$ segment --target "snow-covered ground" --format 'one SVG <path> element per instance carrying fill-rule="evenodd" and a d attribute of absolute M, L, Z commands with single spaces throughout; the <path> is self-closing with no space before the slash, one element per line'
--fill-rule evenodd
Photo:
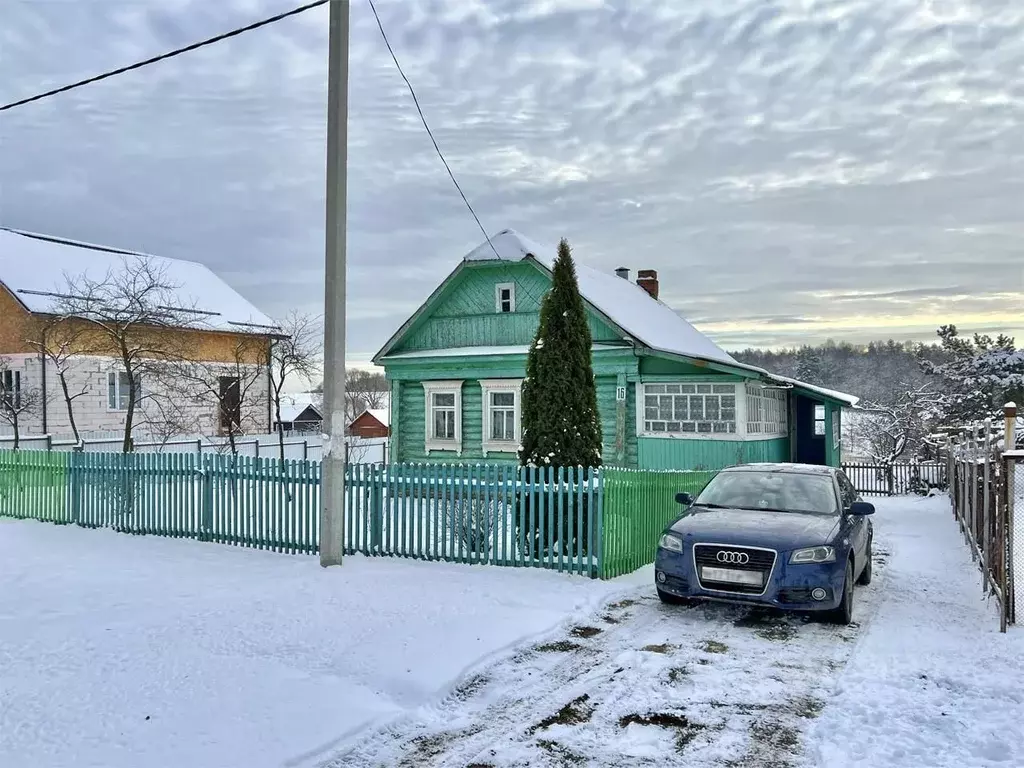
<path fill-rule="evenodd" d="M 619 582 L 604 583 L 532 570 L 350 558 L 342 569 L 320 570 L 311 558 L 0 520 L 0 765 L 125 767 L 396 766 L 780 766 L 945 768 L 1024 765 L 1024 627 L 1000 636 L 994 606 L 981 600 L 979 577 L 942 497 L 877 500 L 875 583 L 857 591 L 856 625 L 841 628 L 793 616 L 729 606 L 667 607 L 654 597 L 648 568 Z"/>
<path fill-rule="evenodd" d="M 995 604 L 983 600 L 979 574 L 952 518 L 946 497 L 929 499 L 909 498 L 880 501 L 879 528 L 891 553 L 881 587 L 885 596 L 870 626 L 860 639 L 848 665 L 832 689 L 830 702 L 808 737 L 814 764 L 832 767 L 940 768 L 1024 765 L 1024 627 L 1010 627 L 1006 635 L 999 633 Z"/>
<path fill-rule="evenodd" d="M 1000 636 L 995 608 L 981 599 L 980 578 L 954 523 L 945 497 L 878 500 L 875 579 L 871 587 L 857 589 L 856 626 L 839 628 L 795 617 L 716 605 L 688 609 L 662 606 L 646 585 L 566 632 L 555 633 L 486 668 L 447 698 L 339 750 L 329 766 L 544 766 L 579 765 L 896 767 L 931 768 L 1024 765 L 1024 628 Z"/>
<path fill-rule="evenodd" d="M 310 765 L 375 720 L 388 721 L 443 696 L 451 685 L 498 652 L 595 606 L 622 586 L 543 571 L 352 557 L 339 569 L 322 570 L 315 559 L 191 542 L 0 519 L 0 766 L 15 768 L 235 768 Z"/>

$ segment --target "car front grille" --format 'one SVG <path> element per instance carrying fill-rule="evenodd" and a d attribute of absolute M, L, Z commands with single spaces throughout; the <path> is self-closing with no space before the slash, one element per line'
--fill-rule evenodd
<path fill-rule="evenodd" d="M 777 555 L 775 551 L 747 547 L 705 544 L 696 544 L 693 549 L 695 566 L 699 585 L 704 589 L 742 594 L 763 594 L 766 583 L 774 566 Z M 721 568 L 742 571 L 757 572 L 761 574 L 761 585 L 749 585 L 709 580 L 702 577 L 702 569 L 704 567 Z M 737 555 L 745 555 L 747 562 L 734 562 L 743 558 Z M 719 557 L 720 553 L 724 553 L 725 562 Z"/>
<path fill-rule="evenodd" d="M 791 604 L 805 603 L 809 603 L 813 602 L 811 595 L 812 588 L 785 588 L 781 590 L 779 594 L 779 602 Z"/>

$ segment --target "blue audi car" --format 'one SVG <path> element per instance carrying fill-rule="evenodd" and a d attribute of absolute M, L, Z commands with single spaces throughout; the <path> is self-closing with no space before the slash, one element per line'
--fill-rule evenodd
<path fill-rule="evenodd" d="M 751 464 L 727 468 L 715 476 L 695 499 L 682 492 L 675 499 L 685 507 L 681 517 L 664 530 L 657 549 L 655 578 L 658 595 L 665 603 L 682 603 L 694 599 L 760 604 L 789 610 L 828 612 L 829 619 L 848 625 L 853 615 L 854 583 L 867 584 L 871 582 L 873 526 L 869 518 L 875 507 L 861 500 L 849 478 L 838 468 L 796 464 Z"/>

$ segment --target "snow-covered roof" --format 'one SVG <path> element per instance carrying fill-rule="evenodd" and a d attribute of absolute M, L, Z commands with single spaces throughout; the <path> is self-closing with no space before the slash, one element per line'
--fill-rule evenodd
<path fill-rule="evenodd" d="M 663 302 L 653 299 L 641 286 L 613 274 L 602 273 L 576 261 L 577 277 L 581 295 L 594 307 L 632 337 L 652 349 L 672 354 L 735 365 L 737 361 Z M 552 270 L 557 252 L 556 248 L 542 245 L 523 236 L 514 230 L 505 229 L 464 256 L 464 261 L 519 261 L 530 256 L 547 269 Z"/>
<path fill-rule="evenodd" d="M 59 297 L 55 295 L 66 291 L 67 277 L 86 276 L 93 280 L 102 280 L 107 273 L 115 273 L 123 268 L 124 260 L 148 259 L 161 269 L 169 283 L 177 286 L 175 293 L 181 308 L 196 309 L 201 320 L 194 324 L 199 327 L 231 332 L 276 331 L 273 321 L 244 298 L 207 267 L 196 262 L 173 259 L 0 227 L 0 282 L 18 298 L 30 312 L 45 313 L 55 311 Z"/>
<path fill-rule="evenodd" d="M 281 422 L 292 422 L 297 418 L 308 408 L 312 407 L 319 415 L 320 411 L 315 402 L 312 393 L 299 393 L 295 394 L 281 394 Z"/>
<path fill-rule="evenodd" d="M 378 408 L 373 409 L 367 409 L 366 412 L 384 426 L 389 428 L 390 424 L 390 412 L 388 409 Z"/>

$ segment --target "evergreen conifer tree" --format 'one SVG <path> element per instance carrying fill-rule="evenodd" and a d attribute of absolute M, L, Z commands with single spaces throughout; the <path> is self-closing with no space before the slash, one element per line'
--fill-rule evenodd
<path fill-rule="evenodd" d="M 553 268 L 552 287 L 542 300 L 538 331 L 530 348 L 522 391 L 522 443 L 519 462 L 528 466 L 596 467 L 600 465 L 602 437 L 591 356 L 592 339 L 568 241 L 562 238 Z"/>

